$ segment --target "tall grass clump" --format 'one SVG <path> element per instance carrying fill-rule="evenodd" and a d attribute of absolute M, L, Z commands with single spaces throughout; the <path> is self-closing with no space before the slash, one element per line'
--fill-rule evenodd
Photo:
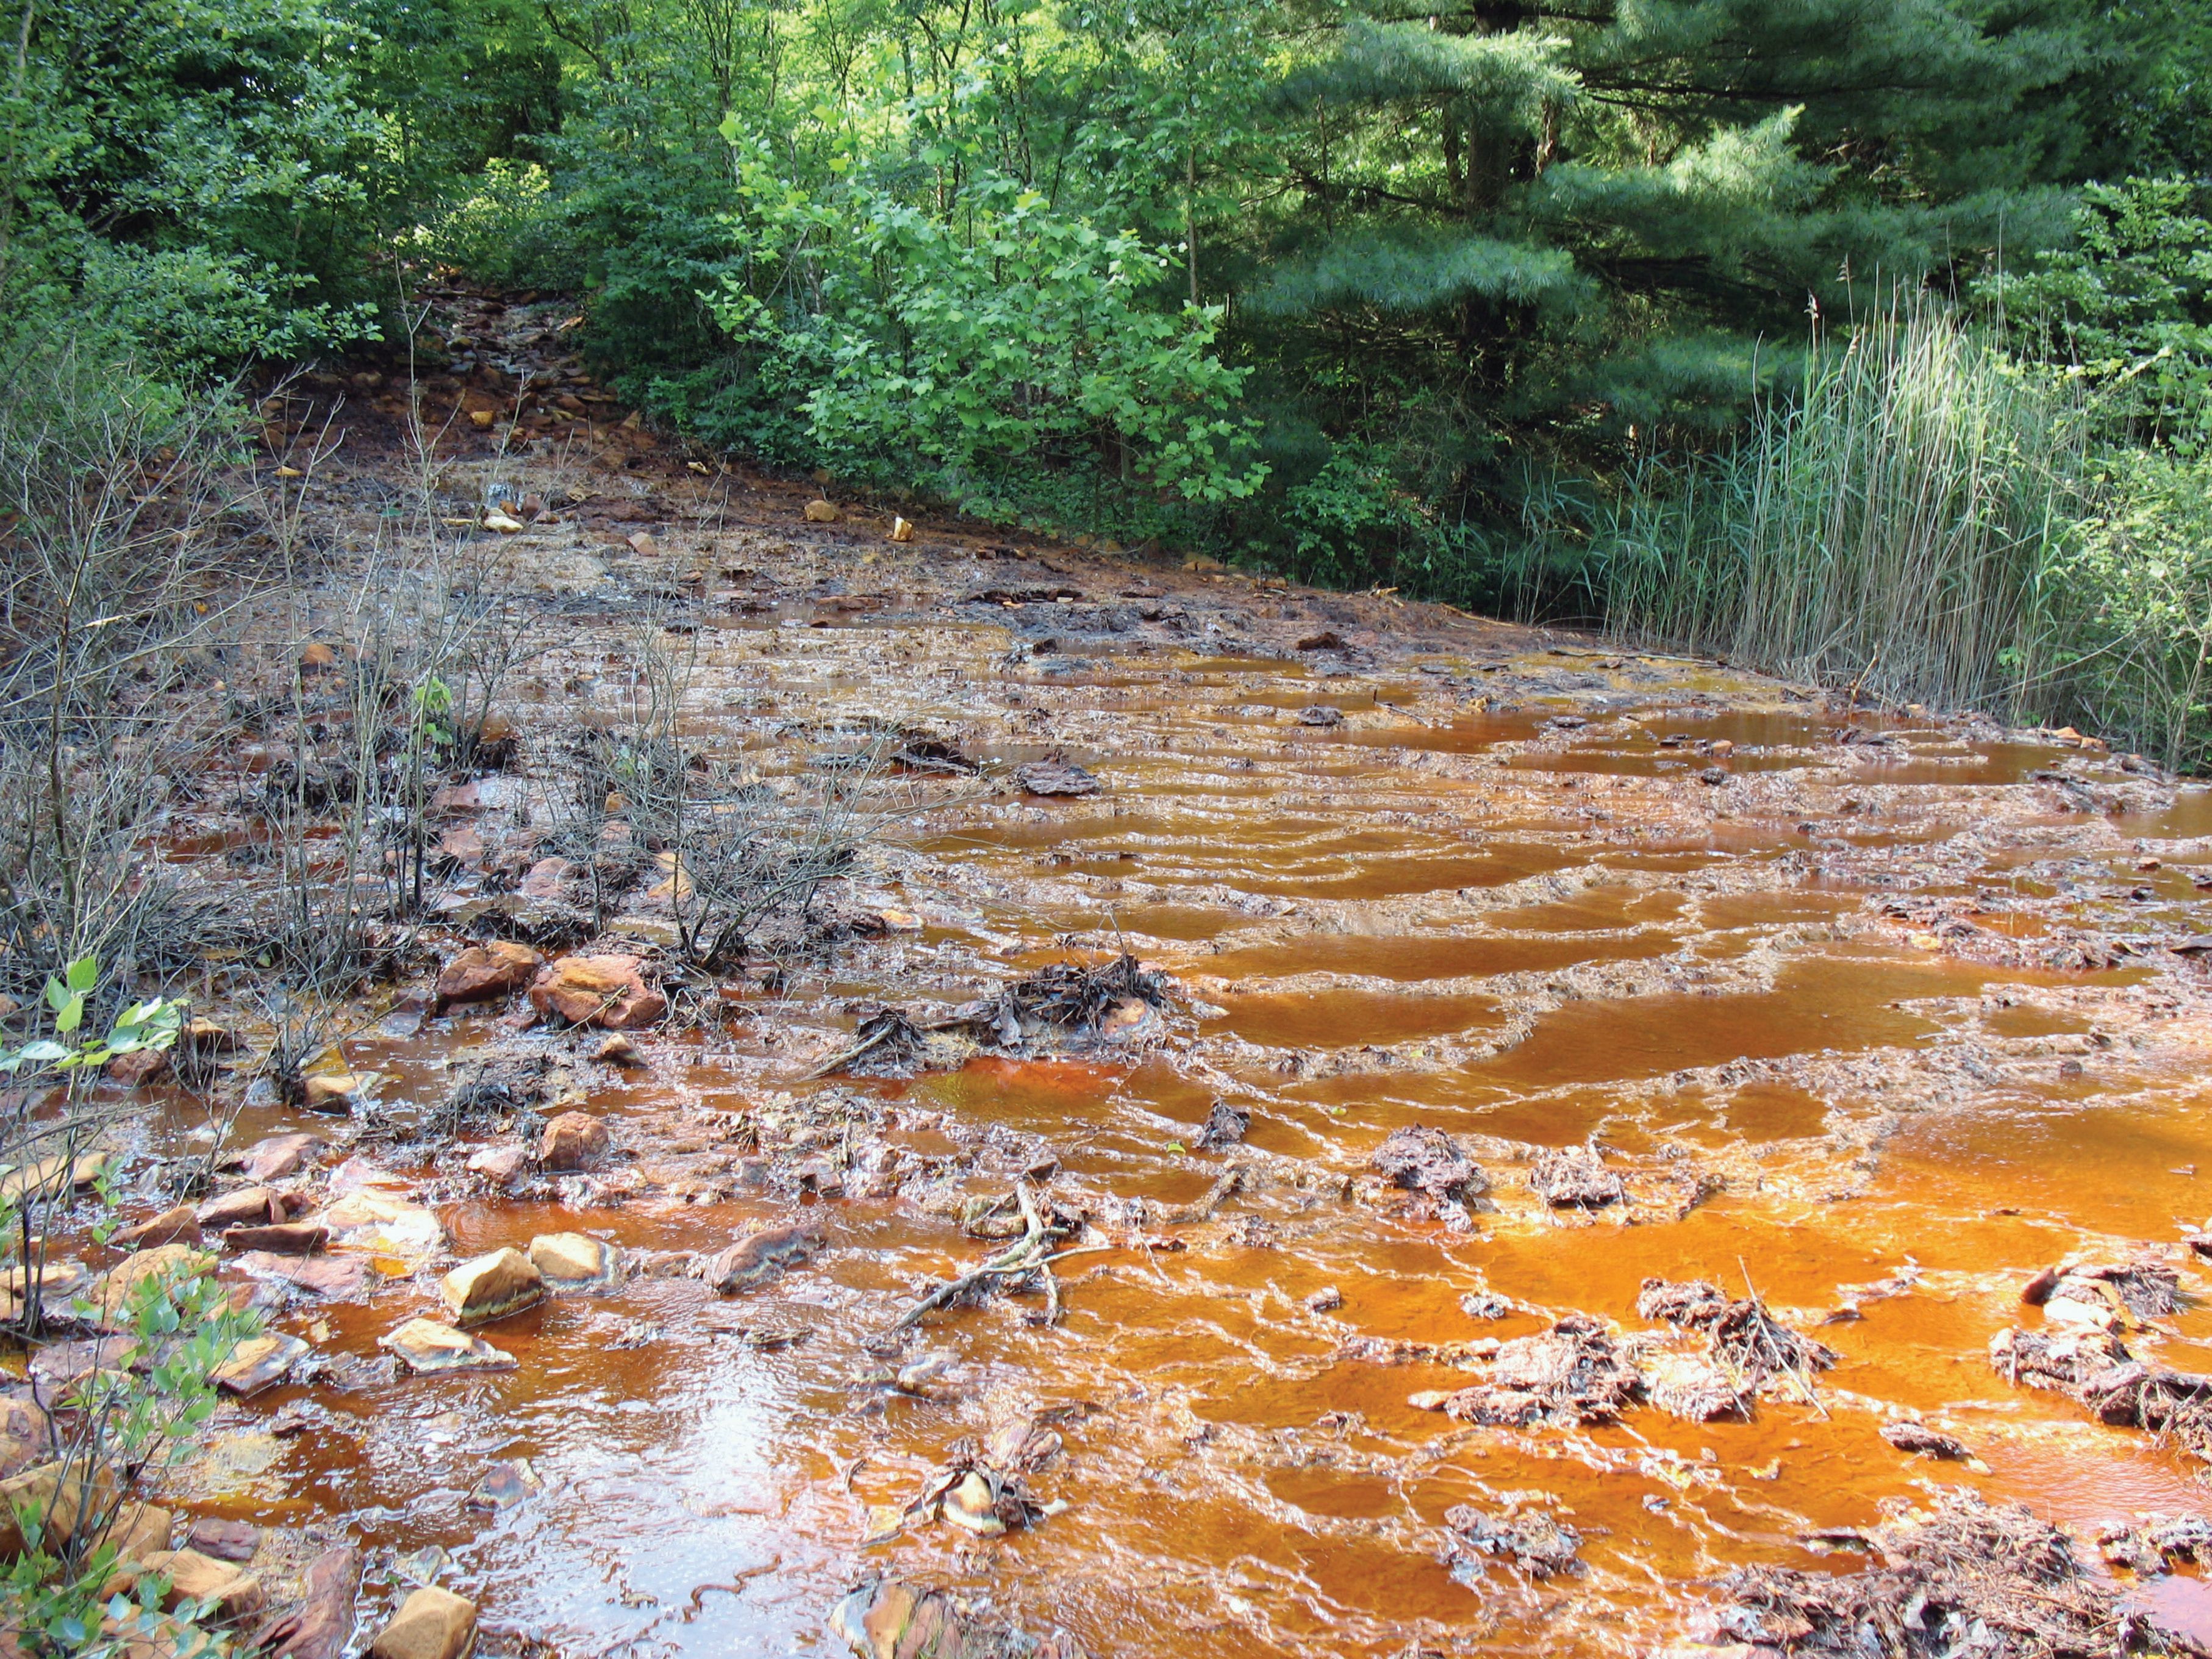
<path fill-rule="evenodd" d="M 2021 713 L 2039 677 L 2052 675 L 2053 642 L 2038 637 L 2048 620 L 2039 580 L 2054 548 L 2075 532 L 2090 466 L 2087 428 L 2078 402 L 2050 379 L 2025 374 L 1950 313 L 1918 299 L 1900 301 L 1837 345 L 1814 351 L 1794 396 L 1763 399 L 1743 440 L 1725 453 L 1683 463 L 1647 462 L 1595 539 L 1596 572 L 1613 630 L 1822 684 L 1858 686 L 1887 699 Z"/>

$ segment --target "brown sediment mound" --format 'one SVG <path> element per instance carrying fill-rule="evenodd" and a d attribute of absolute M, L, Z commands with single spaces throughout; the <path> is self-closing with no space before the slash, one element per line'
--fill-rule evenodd
<path fill-rule="evenodd" d="M 1715 1285 L 1705 1281 L 1671 1282 L 1654 1278 L 1644 1280 L 1636 1304 L 1639 1316 L 1709 1334 L 1709 1357 L 1732 1376 L 1741 1394 L 1747 1398 L 1787 1377 L 1808 1399 L 1811 1394 L 1811 1374 L 1833 1366 L 1840 1357 L 1833 1351 L 1774 1319 L 1758 1297 L 1730 1301 Z"/>
<path fill-rule="evenodd" d="M 1885 1659 L 2104 1659 L 2136 1649 L 2198 1655 L 2205 1650 L 2185 1634 L 2161 1628 L 2142 1612 L 2122 1607 L 2123 1586 L 2082 1565 L 2066 1535 L 2018 1505 L 1994 1506 L 1963 1492 L 1944 1494 L 1934 1508 L 1871 1529 L 1864 1537 L 1880 1559 L 1863 1571 L 1838 1575 L 1763 1565 L 1739 1570 L 1721 1581 L 1728 1602 L 1717 1621 L 1727 1636 L 1766 1649 L 1808 1656 L 1883 1656 Z"/>
<path fill-rule="evenodd" d="M 1370 1166 L 1397 1187 L 1423 1194 L 1441 1202 L 1457 1201 L 1488 1193 L 1489 1178 L 1450 1135 L 1432 1127 L 1418 1126 L 1394 1131 L 1371 1157 Z"/>
<path fill-rule="evenodd" d="M 1449 1556 L 1455 1565 L 1479 1565 L 1482 1558 L 1502 1559 L 1537 1580 L 1579 1570 L 1580 1533 L 1540 1511 L 1523 1511 L 1494 1518 L 1469 1505 L 1457 1505 L 1447 1512 L 1443 1520 L 1452 1536 Z"/>
<path fill-rule="evenodd" d="M 1606 1168 L 1597 1152 L 1588 1146 L 1551 1149 L 1540 1155 L 1528 1178 L 1531 1189 L 1547 1204 L 1554 1207 L 1597 1208 L 1623 1201 L 1626 1193 L 1620 1176 Z"/>

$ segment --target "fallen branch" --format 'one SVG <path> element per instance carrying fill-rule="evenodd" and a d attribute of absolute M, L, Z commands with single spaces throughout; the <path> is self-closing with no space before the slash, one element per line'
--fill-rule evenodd
<path fill-rule="evenodd" d="M 956 1303 L 971 1291 L 995 1279 L 1044 1273 L 1049 1318 L 1057 1319 L 1059 1312 L 1057 1289 L 1051 1273 L 1047 1249 L 1054 1232 L 1037 1207 L 1026 1183 L 1018 1183 L 1014 1192 L 1026 1224 L 1023 1237 L 1000 1255 L 933 1289 L 867 1346 L 881 1350 L 931 1312 Z"/>

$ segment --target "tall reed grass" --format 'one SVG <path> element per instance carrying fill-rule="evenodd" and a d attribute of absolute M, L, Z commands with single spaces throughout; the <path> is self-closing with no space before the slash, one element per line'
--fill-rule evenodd
<path fill-rule="evenodd" d="M 2051 380 L 2025 375 L 1954 315 L 1926 300 L 1905 299 L 1808 358 L 1803 380 L 1790 397 L 1762 402 L 1745 437 L 1727 453 L 1680 463 L 1646 462 L 1597 529 L 1593 574 L 1612 630 L 1826 684 L 1858 686 L 1884 698 L 2024 715 L 2051 690 L 2055 652 L 2039 578 L 2082 515 L 2091 442 L 2080 404 Z"/>

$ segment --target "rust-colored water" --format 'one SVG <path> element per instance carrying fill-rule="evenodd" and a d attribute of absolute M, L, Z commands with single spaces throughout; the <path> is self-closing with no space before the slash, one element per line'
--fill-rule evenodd
<path fill-rule="evenodd" d="M 1096 1656 L 1387 1656 L 1409 1649 L 1622 1655 L 1666 1644 L 1729 1567 L 1755 1560 L 1831 1565 L 1798 1540 L 1952 1483 L 2023 1501 L 2067 1526 L 2204 1504 L 2182 1457 L 1996 1377 L 1983 1358 L 2029 1274 L 2063 1255 L 2166 1249 L 2193 1300 L 2172 1326 L 2175 1354 L 2212 1340 L 2200 1272 L 2171 1245 L 2212 1211 L 2212 1118 L 2184 1035 L 2198 1006 L 2182 968 L 2047 966 L 2021 939 L 2102 922 L 2147 836 L 2182 871 L 2212 825 L 2197 797 L 2112 823 L 2026 799 L 2021 780 L 2053 751 L 1911 726 L 1879 764 L 1836 745 L 1837 720 L 1779 707 L 1689 709 L 1620 689 L 1584 727 L 1547 728 L 1564 696 L 1481 714 L 1402 669 L 1326 678 L 1272 659 L 1090 656 L 1082 678 L 1000 669 L 997 630 L 863 625 L 783 631 L 773 617 L 702 635 L 689 729 L 730 755 L 770 743 L 769 720 L 835 722 L 865 684 L 871 714 L 957 722 L 974 751 L 1009 759 L 1064 750 L 1104 781 L 1096 799 L 922 804 L 855 884 L 860 901 L 913 912 L 921 929 L 810 970 L 694 1045 L 657 1048 L 644 1079 L 597 1073 L 593 1101 L 641 1162 L 718 1144 L 711 1115 L 846 1097 L 866 1103 L 917 1176 L 988 1137 L 965 1187 L 1000 1194 L 1032 1157 L 1056 1158 L 1063 1188 L 1169 1208 L 1194 1202 L 1232 1160 L 1252 1164 L 1257 1188 L 1200 1224 L 1154 1220 L 1064 1266 L 1065 1321 L 1030 1324 L 1034 1297 L 939 1316 L 895 1363 L 866 1346 L 922 1287 L 995 1249 L 900 1198 L 810 1200 L 832 1248 L 742 1304 L 804 1343 L 765 1352 L 702 1327 L 702 1287 L 670 1279 L 544 1304 L 486 1331 L 520 1363 L 506 1375 L 284 1389 L 225 1416 L 231 1462 L 204 1475 L 199 1505 L 248 1518 L 338 1526 L 391 1553 L 441 1546 L 494 1631 L 582 1655 L 826 1653 L 825 1609 L 864 1571 L 895 1572 L 983 1594 L 1016 1619 L 1066 1624 Z M 1765 1400 L 1750 1422 L 1689 1425 L 1641 1408 L 1610 1428 L 1468 1429 L 1407 1403 L 1464 1373 L 1338 1357 L 1353 1335 L 1442 1344 L 1526 1334 L 1573 1309 L 1634 1328 L 1638 1284 L 1654 1273 L 1756 1291 L 1818 1334 L 1844 1354 L 1816 1403 Z M 1119 942 L 1177 975 L 1194 1007 L 1158 1051 L 1004 1060 L 899 1083 L 801 1082 L 860 998 L 951 1002 L 1020 966 Z M 1030 1482 L 1066 1510 L 1000 1540 L 922 1525 L 870 1545 L 870 1506 L 905 1504 L 954 1443 L 1021 1411 L 1075 1407 L 1065 1456 Z M 788 1209 L 769 1198 L 688 1201 L 665 1183 L 617 1205 L 441 1204 L 459 1255 L 571 1227 L 641 1248 L 710 1248 Z M 1488 1151 L 1498 1207 L 1461 1231 L 1363 1188 L 1367 1158 L 1390 1128 L 1415 1122 L 1514 1144 Z M 1583 1573 L 1534 1585 L 1502 1566 L 1457 1577 L 1440 1557 L 1445 1510 L 1535 1493 L 1585 1534 Z M 439 1097 L 447 1062 L 499 1033 L 473 1015 L 348 1044 L 353 1064 L 385 1070 L 392 1111 Z M 1525 1186 L 1527 1150 L 1598 1139 L 1637 1200 L 1597 1215 L 1547 1212 Z M 320 1316 L 331 1355 L 359 1353 L 434 1296 L 429 1274 Z M 1915 1462 L 1875 1435 L 1899 1410 L 1948 1425 L 1979 1454 L 1972 1469 Z M 527 1456 L 546 1490 L 496 1517 L 461 1501 L 491 1461 Z M 1996 893 L 1968 945 L 1883 908 Z M 1245 1147 L 1189 1151 L 1219 1097 L 1252 1112 Z M 931 1353 L 953 1363 L 926 1399 L 887 1389 L 885 1367 Z M 264 1445 L 255 1425 L 296 1401 L 312 1407 L 304 1432 Z M 1482 1322 L 1459 1304 L 1484 1289 L 1522 1310 Z M 447 1192 L 459 1154 L 403 1173 Z M 1299 727 L 1294 711 L 1324 701 L 1344 726 Z M 2200 908 L 2185 881 L 2162 899 L 2184 917 Z"/>

